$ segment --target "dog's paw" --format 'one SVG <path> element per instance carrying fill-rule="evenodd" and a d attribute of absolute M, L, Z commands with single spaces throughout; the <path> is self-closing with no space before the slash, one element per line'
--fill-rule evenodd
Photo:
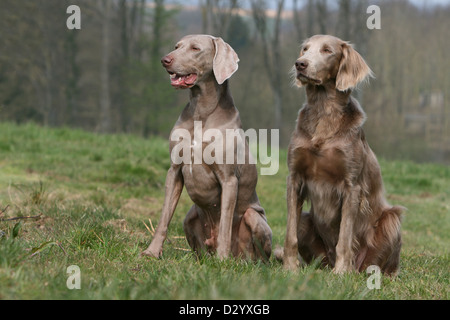
<path fill-rule="evenodd" d="M 336 274 L 341 274 L 348 273 L 353 271 L 353 268 L 351 264 L 346 264 L 342 262 L 337 262 L 334 268 L 333 269 L 333 273 Z"/>
<path fill-rule="evenodd" d="M 273 253 L 276 259 L 281 262 L 283 261 L 284 252 L 284 248 L 278 245 L 277 244 L 276 248 L 275 248 Z"/>
<path fill-rule="evenodd" d="M 162 249 L 160 250 L 153 250 L 149 248 L 145 250 L 141 253 L 141 256 L 144 256 L 152 258 L 161 258 L 162 254 Z"/>
<path fill-rule="evenodd" d="M 297 271 L 299 270 L 300 262 L 297 256 L 293 257 L 283 257 L 283 267 L 285 270 L 292 271 Z"/>

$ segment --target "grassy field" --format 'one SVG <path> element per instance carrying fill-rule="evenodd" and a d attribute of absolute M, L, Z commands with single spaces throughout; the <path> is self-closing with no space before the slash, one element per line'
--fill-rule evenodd
<path fill-rule="evenodd" d="M 198 261 L 189 250 L 182 228 L 182 220 L 192 203 L 184 190 L 169 230 L 169 239 L 165 244 L 163 258 L 158 260 L 140 257 L 140 252 L 146 248 L 152 237 L 152 226 L 156 227 L 163 201 L 163 186 L 169 162 L 168 143 L 162 138 L 144 139 L 127 135 L 98 135 L 70 129 L 48 129 L 30 124 L 19 126 L 0 122 L 0 299 L 449 299 L 450 171 L 449 166 L 380 160 L 389 201 L 409 208 L 403 220 L 403 244 L 400 275 L 396 278 L 382 277 L 380 289 L 369 290 L 367 286 L 369 275 L 365 273 L 336 276 L 328 269 L 319 269 L 315 266 L 302 267 L 297 274 L 284 271 L 281 264 L 272 258 L 267 264 L 230 260 L 222 261 L 209 257 Z M 274 176 L 260 176 L 257 190 L 273 231 L 274 245 L 283 245 L 286 219 L 285 182 L 287 174 L 285 151 L 280 151 L 280 171 Z M 81 290 L 69 290 L 66 284 L 69 277 L 67 267 L 77 265 L 81 272 Z"/>

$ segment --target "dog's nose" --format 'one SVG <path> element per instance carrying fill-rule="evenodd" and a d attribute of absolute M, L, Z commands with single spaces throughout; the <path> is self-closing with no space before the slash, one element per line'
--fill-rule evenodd
<path fill-rule="evenodd" d="M 161 60 L 162 65 L 166 67 L 171 65 L 173 61 L 173 58 L 171 56 L 167 55 L 168 56 L 164 56 Z"/>
<path fill-rule="evenodd" d="M 306 69 L 308 66 L 308 62 L 303 60 L 298 60 L 295 62 L 295 66 L 298 71 L 302 71 Z"/>

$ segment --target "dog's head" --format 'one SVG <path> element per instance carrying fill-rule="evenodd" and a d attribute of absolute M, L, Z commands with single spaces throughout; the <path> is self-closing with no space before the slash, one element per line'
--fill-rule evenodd
<path fill-rule="evenodd" d="M 307 84 L 318 85 L 334 84 L 336 89 L 340 91 L 344 91 L 355 88 L 357 85 L 369 77 L 373 77 L 373 73 L 367 64 L 358 52 L 347 42 L 335 37 L 327 35 L 316 35 L 303 42 L 299 57 L 295 63 L 293 70 L 295 77 L 295 84 L 300 87 Z"/>
<path fill-rule="evenodd" d="M 228 79 L 237 71 L 239 59 L 233 48 L 222 39 L 208 35 L 189 35 L 182 38 L 176 45 L 174 50 L 162 58 L 161 62 L 168 72 L 170 76 L 171 84 L 173 87 L 182 89 L 191 88 L 208 77 L 214 76 L 218 84 L 222 84 Z"/>

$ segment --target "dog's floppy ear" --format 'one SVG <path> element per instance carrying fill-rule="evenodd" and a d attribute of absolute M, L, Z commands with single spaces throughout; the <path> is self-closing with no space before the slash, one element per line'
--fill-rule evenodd
<path fill-rule="evenodd" d="M 213 62 L 213 71 L 216 79 L 219 84 L 222 84 L 228 79 L 237 71 L 239 59 L 234 49 L 221 38 L 214 37 L 213 40 L 215 47 L 215 54 Z"/>
<path fill-rule="evenodd" d="M 340 91 L 344 91 L 355 88 L 358 84 L 365 80 L 368 80 L 369 77 L 374 77 L 373 73 L 367 64 L 358 52 L 348 43 L 344 42 L 342 45 L 342 56 L 340 64 L 336 78 L 336 89 Z"/>

